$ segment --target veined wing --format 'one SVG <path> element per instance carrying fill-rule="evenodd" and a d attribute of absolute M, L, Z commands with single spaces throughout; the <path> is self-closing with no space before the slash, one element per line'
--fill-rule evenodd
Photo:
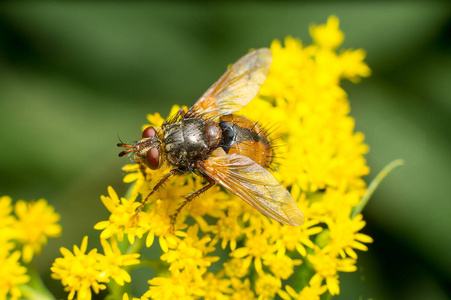
<path fill-rule="evenodd" d="M 200 116 L 207 118 L 213 118 L 222 115 L 230 114 L 238 110 L 249 103 L 258 93 L 268 74 L 272 60 L 272 54 L 270 50 L 266 48 L 262 48 L 253 51 L 244 56 L 229 68 L 216 83 L 214 83 L 190 109 L 185 117 Z"/>
<path fill-rule="evenodd" d="M 263 214 L 275 220 L 288 225 L 301 225 L 304 221 L 304 216 L 289 192 L 285 189 L 271 173 L 256 163 L 251 159 L 245 156 L 237 154 L 223 155 L 224 151 L 217 149 L 209 159 L 200 162 L 198 166 L 200 170 L 223 186 L 231 192 L 241 198 L 253 207 Z"/>

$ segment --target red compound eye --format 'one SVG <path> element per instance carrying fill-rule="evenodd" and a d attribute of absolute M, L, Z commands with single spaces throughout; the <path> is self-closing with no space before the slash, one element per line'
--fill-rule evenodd
<path fill-rule="evenodd" d="M 154 170 L 158 169 L 159 165 L 159 152 L 158 148 L 154 147 L 150 149 L 149 149 L 146 155 L 146 163 L 149 168 L 153 170 Z"/>
<path fill-rule="evenodd" d="M 155 129 L 153 128 L 155 127 L 150 126 L 148 127 L 144 130 L 142 134 L 142 138 L 148 138 L 155 137 L 156 133 Z"/>

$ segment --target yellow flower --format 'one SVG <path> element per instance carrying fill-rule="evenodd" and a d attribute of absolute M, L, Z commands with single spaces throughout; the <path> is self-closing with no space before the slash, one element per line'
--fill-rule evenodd
<path fill-rule="evenodd" d="M 332 241 L 322 249 L 327 252 L 339 253 L 342 258 L 346 257 L 346 254 L 352 258 L 357 260 L 357 255 L 352 248 L 367 251 L 368 247 L 361 242 L 368 243 L 373 242 L 372 238 L 364 234 L 357 232 L 365 226 L 365 221 L 362 220 L 363 216 L 360 214 L 352 219 L 348 217 L 342 217 L 334 221 L 331 220 L 327 222 L 329 230 L 329 235 Z"/>
<path fill-rule="evenodd" d="M 312 280 L 321 282 L 324 278 L 326 280 L 326 284 L 329 291 L 331 295 L 339 294 L 340 288 L 339 290 L 338 271 L 345 272 L 351 272 L 356 271 L 355 260 L 348 258 L 341 259 L 336 257 L 334 253 L 327 252 L 323 250 L 318 247 L 315 247 L 315 255 L 308 255 L 307 258 L 312 264 L 316 273 L 313 277 Z"/>
<path fill-rule="evenodd" d="M 150 247 L 157 237 L 162 251 L 161 260 L 170 265 L 168 270 L 154 266 L 157 276 L 149 281 L 150 286 L 144 297 L 155 299 L 271 299 L 278 296 L 284 299 L 317 299 L 328 290 L 332 296 L 339 293 L 339 272 L 354 272 L 357 255 L 353 249 L 367 250 L 364 243 L 372 242 L 371 238 L 359 232 L 365 225 L 361 216 L 351 219 L 351 213 L 367 189 L 362 177 L 370 172 L 364 156 L 369 151 L 362 133 L 355 132 L 355 120 L 349 116 L 350 107 L 346 92 L 340 87 L 340 81 L 346 79 L 356 82 L 370 74 L 370 68 L 364 63 L 365 53 L 362 49 L 337 51 L 344 39 L 344 34 L 339 28 L 339 20 L 332 15 L 325 25 L 309 27 L 314 43 L 305 47 L 298 39 L 287 37 L 283 42 L 273 41 L 270 48 L 273 60 L 268 76 L 257 97 L 237 113 L 275 128 L 268 137 L 274 141 L 274 154 L 276 158 L 271 170 L 283 186 L 287 188 L 305 215 L 305 223 L 300 226 L 285 226 L 264 216 L 237 197 L 216 186 L 187 205 L 178 215 L 173 228 L 171 219 L 182 201 L 181 196 L 205 186 L 204 178 L 190 174 L 174 177 L 150 197 L 136 224 L 128 222 L 136 209 L 135 197 L 145 199 L 161 178 L 169 172 L 168 166 L 153 171 L 134 165 L 128 165 L 123 168 L 128 174 L 124 177 L 124 182 L 133 183 L 131 198 L 120 200 L 110 187 L 109 196 L 101 198 L 111 213 L 110 220 L 96 224 L 96 229 L 103 229 L 102 238 L 128 234 L 130 242 L 147 234 L 145 246 Z M 284 284 L 297 272 L 313 274 L 308 284 L 298 291 Z M 158 113 L 146 116 L 150 124 L 141 127 L 154 126 L 160 135 L 164 119 Z M 226 251 L 230 250 L 229 257 L 222 255 L 219 272 L 213 273 L 212 264 L 220 259 L 212 254 L 220 251 L 219 246 Z M 175 104 L 169 116 L 175 115 L 181 108 Z M 125 282 L 129 279 L 124 275 L 117 275 Z"/>
<path fill-rule="evenodd" d="M 268 299 L 273 299 L 282 286 L 282 283 L 280 279 L 268 274 L 264 274 L 266 275 L 259 276 L 257 279 L 255 286 L 255 290 L 259 300 Z"/>
<path fill-rule="evenodd" d="M 156 114 L 149 114 L 148 113 L 147 118 L 150 123 L 150 125 L 146 125 L 142 126 L 142 128 L 143 130 L 149 126 L 155 126 L 160 127 L 163 123 L 166 120 L 164 119 L 163 119 L 159 113 L 154 113 Z M 180 107 L 178 106 L 173 106 L 171 112 L 178 109 Z"/>
<path fill-rule="evenodd" d="M 173 273 L 171 277 L 156 277 L 150 280 L 149 281 L 150 287 L 148 292 L 146 292 L 145 296 L 155 299 L 167 300 L 180 299 L 184 300 L 197 299 L 205 295 L 205 290 L 204 292 L 205 284 L 202 282 L 197 282 L 193 281 L 193 278 L 189 272 L 185 270 L 185 271 Z"/>
<path fill-rule="evenodd" d="M 11 215 L 12 209 L 13 209 L 11 205 L 12 200 L 11 197 L 7 196 L 1 196 L 0 199 L 0 228 L 3 228 L 8 226 L 12 226 L 13 222 L 13 218 Z"/>
<path fill-rule="evenodd" d="M 188 271 L 189 274 L 198 281 L 202 280 L 201 278 L 211 263 L 218 260 L 218 257 L 211 256 L 207 256 L 207 254 L 212 252 L 215 248 L 209 243 L 211 240 L 209 236 L 205 236 L 201 239 L 198 238 L 198 225 L 195 225 L 188 228 L 187 234 L 184 239 L 178 239 L 174 246 L 161 256 L 161 260 L 168 262 L 170 265 L 169 269 L 172 273 L 183 270 Z"/>
<path fill-rule="evenodd" d="M 17 240 L 23 245 L 22 254 L 22 258 L 24 262 L 30 262 L 34 254 L 40 253 L 41 247 L 47 243 L 47 237 L 58 237 L 61 233 L 61 226 L 57 223 L 61 217 L 58 214 L 54 212 L 54 208 L 48 205 L 44 199 L 41 199 L 35 202 L 27 202 L 20 200 L 15 204 L 15 213 L 17 217 L 16 225 L 14 225 L 17 230 Z"/>
<path fill-rule="evenodd" d="M 118 285 L 124 285 L 124 282 L 131 282 L 131 276 L 121 267 L 126 266 L 135 265 L 141 263 L 137 258 L 141 255 L 137 253 L 126 254 L 122 254 L 118 246 L 117 241 L 113 238 L 109 243 L 105 240 L 100 240 L 104 251 L 104 256 L 101 256 L 100 259 L 101 263 L 107 267 L 106 271 L 108 276 L 114 279 Z"/>
<path fill-rule="evenodd" d="M 342 73 L 341 74 L 342 77 L 350 80 L 355 83 L 359 82 L 362 77 L 368 77 L 371 73 L 370 69 L 363 61 L 366 55 L 365 51 L 361 49 L 355 50 L 347 50 L 342 52 L 339 57 L 339 62 L 341 66 Z"/>
<path fill-rule="evenodd" d="M 12 214 L 13 210 L 12 199 L 6 195 L 0 198 L 0 299 L 18 299 L 30 295 L 21 295 L 25 288 L 29 291 L 39 289 L 41 284 L 36 278 L 35 272 L 30 271 L 31 276 L 27 274 L 29 270 L 25 267 L 21 265 L 21 262 L 28 263 L 32 260 L 33 256 L 41 251 L 41 247 L 46 244 L 47 238 L 60 236 L 61 230 L 61 226 L 57 223 L 59 219 L 59 215 L 55 213 L 53 207 L 49 206 L 46 201 L 42 199 L 28 203 L 20 199 L 15 205 L 14 210 L 16 217 Z M 30 286 L 26 286 L 28 282 L 33 282 Z M 13 251 L 13 249 L 19 249 L 19 251 Z"/>
<path fill-rule="evenodd" d="M 254 225 L 256 230 L 247 230 L 247 238 L 244 246 L 233 251 L 230 255 L 235 258 L 252 258 L 254 263 L 255 268 L 258 274 L 263 275 L 262 260 L 264 257 L 268 257 L 277 250 L 276 245 L 270 242 L 270 238 L 269 231 L 265 231 L 261 226 L 261 224 L 257 224 L 259 225 Z M 252 228 L 252 225 L 249 227 Z"/>
<path fill-rule="evenodd" d="M 114 279 L 119 286 L 123 286 L 125 282 L 131 282 L 130 274 L 123 267 L 139 264 L 138 258 L 140 254 L 134 253 L 126 254 L 122 254 L 117 242 L 113 237 L 109 240 L 100 240 L 105 254 L 98 253 L 96 248 L 86 253 L 88 240 L 87 236 L 85 236 L 80 247 L 74 245 L 72 254 L 67 248 L 60 248 L 63 258 L 57 258 L 51 268 L 52 274 L 52 278 L 60 280 L 65 288 L 69 293 L 68 299 L 73 299 L 77 292 L 77 299 L 91 299 L 91 289 L 97 294 L 102 290 L 106 289 L 106 283 L 110 282 L 110 278 Z"/>
<path fill-rule="evenodd" d="M 215 234 L 218 239 L 222 240 L 221 245 L 222 249 L 225 249 L 228 243 L 230 242 L 230 248 L 233 252 L 236 248 L 237 244 L 237 239 L 239 239 L 242 234 L 242 228 L 239 221 L 238 222 L 239 212 L 234 208 L 237 206 L 230 206 L 227 214 L 223 214 L 218 220 L 216 225 L 213 229 L 213 233 Z"/>
<path fill-rule="evenodd" d="M 132 300 L 148 300 L 148 298 L 143 296 L 140 298 L 138 298 L 132 297 Z M 123 296 L 122 300 L 130 300 L 130 299 L 127 293 L 124 293 Z"/>
<path fill-rule="evenodd" d="M 109 185 L 108 189 L 109 197 L 101 196 L 102 201 L 111 214 L 108 221 L 102 221 L 96 224 L 94 228 L 99 230 L 103 230 L 100 236 L 103 240 L 107 239 L 115 235 L 117 236 L 119 241 L 123 241 L 123 235 L 127 234 L 129 242 L 133 244 L 135 237 L 141 238 L 147 230 L 145 227 L 145 223 L 139 220 L 139 224 L 133 224 L 132 219 L 135 215 L 135 211 L 140 204 L 139 202 L 134 202 L 136 196 L 133 196 L 129 199 L 123 198 L 119 199 L 113 188 Z"/>
<path fill-rule="evenodd" d="M 313 39 L 314 43 L 322 47 L 329 48 L 336 48 L 341 45 L 344 39 L 344 34 L 339 28 L 339 19 L 335 16 L 330 16 L 328 19 L 326 24 L 317 26 L 310 26 L 310 33 Z"/>
<path fill-rule="evenodd" d="M 11 203 L 12 199 L 7 196 L 2 196 L 0 199 L 0 256 L 5 257 L 10 254 L 8 252 L 14 248 L 14 244 L 12 241 L 17 235 L 16 229 L 14 228 L 15 220 L 11 214 L 13 207 L 12 209 Z"/>
<path fill-rule="evenodd" d="M 309 285 L 303 288 L 301 292 L 297 293 L 291 286 L 287 285 L 286 288 L 286 294 L 283 290 L 278 294 L 285 300 L 289 300 L 293 299 L 300 300 L 320 300 L 320 296 L 326 292 L 327 290 L 327 286 L 321 285 L 321 281 L 315 280 L 310 280 Z"/>
<path fill-rule="evenodd" d="M 208 300 L 225 299 L 229 299 L 228 295 L 234 291 L 230 288 L 230 280 L 223 278 L 212 273 L 208 273 L 204 276 L 204 280 L 206 284 L 204 300 Z"/>
<path fill-rule="evenodd" d="M 91 299 L 91 287 L 96 294 L 107 287 L 103 284 L 109 281 L 109 280 L 105 271 L 108 267 L 107 265 L 101 263 L 102 259 L 102 255 L 98 253 L 96 248 L 86 253 L 88 239 L 85 235 L 80 248 L 74 245 L 72 254 L 68 249 L 62 247 L 60 250 L 64 258 L 57 258 L 51 268 L 52 273 L 51 276 L 55 279 L 60 280 L 65 288 L 69 293 L 68 300 L 74 299 L 75 293 L 77 293 L 77 299 Z"/>
<path fill-rule="evenodd" d="M 352 207 L 356 206 L 359 202 L 365 191 L 363 188 L 355 188 L 349 191 L 347 186 L 343 185 L 342 187 L 336 188 L 328 188 L 325 192 L 321 194 L 323 200 L 312 203 L 310 211 L 313 214 L 319 216 L 330 218 L 335 220 L 341 216 L 346 216 L 344 217 L 350 218 Z"/>
<path fill-rule="evenodd" d="M 131 190 L 131 196 L 135 196 L 139 194 L 139 189 L 145 184 L 146 180 L 146 178 L 140 170 L 140 166 L 138 164 L 135 164 L 131 165 L 126 165 L 121 169 L 125 172 L 130 172 L 123 178 L 123 182 L 128 183 L 134 183 Z"/>
<path fill-rule="evenodd" d="M 247 275 L 249 271 L 249 268 L 252 262 L 252 257 L 248 257 L 243 259 L 241 258 L 232 258 L 228 260 L 228 261 L 224 263 L 224 271 L 226 275 L 230 278 L 241 278 Z"/>
<path fill-rule="evenodd" d="M 243 282 L 240 280 L 236 278 L 232 278 L 231 280 L 232 284 L 233 292 L 230 298 L 232 300 L 237 300 L 246 299 L 251 300 L 255 299 L 255 295 L 251 288 L 249 279 L 245 279 Z"/>
<path fill-rule="evenodd" d="M 147 117 L 147 119 L 151 123 L 143 126 L 142 127 L 143 130 L 149 126 L 160 127 L 161 127 L 165 119 L 163 119 L 159 113 L 154 113 L 156 114 L 148 114 Z M 175 116 L 182 108 L 185 112 L 186 111 L 188 110 L 186 106 L 173 105 L 170 111 L 169 116 Z"/>
<path fill-rule="evenodd" d="M 204 193 L 199 197 L 198 201 L 192 201 L 186 209 L 186 211 L 190 217 L 194 218 L 202 231 L 207 232 L 211 231 L 214 227 L 210 226 L 206 220 L 205 222 L 205 217 L 219 218 L 224 216 L 224 211 L 227 207 L 230 196 L 226 192 L 222 191 L 219 186 L 214 186 Z M 197 190 L 201 188 L 206 184 L 200 180 L 194 180 L 192 190 Z"/>
<path fill-rule="evenodd" d="M 302 263 L 302 261 L 298 259 L 293 259 L 286 255 L 281 252 L 276 253 L 278 254 L 273 254 L 267 255 L 264 259 L 264 265 L 268 266 L 271 272 L 278 277 L 284 280 L 289 278 L 294 272 L 294 268 Z"/>
<path fill-rule="evenodd" d="M 272 226 L 266 230 L 270 231 L 270 240 L 276 244 L 278 252 L 293 251 L 297 250 L 297 252 L 303 256 L 307 255 L 306 247 L 311 248 L 315 247 L 310 238 L 320 233 L 324 229 L 318 225 L 319 221 L 318 219 L 312 219 L 310 210 L 306 205 L 306 194 L 301 192 L 298 185 L 293 185 L 291 191 L 293 198 L 297 200 L 299 206 L 304 213 L 305 221 L 302 226 Z"/>
<path fill-rule="evenodd" d="M 30 278 L 27 274 L 27 269 L 19 263 L 20 254 L 19 250 L 9 255 L 8 253 L 2 251 L 0 254 L 0 299 L 10 299 L 14 300 L 19 299 L 22 295 L 18 285 L 23 284 L 28 282 Z"/>
<path fill-rule="evenodd" d="M 168 251 L 169 246 L 173 247 L 177 244 L 175 237 L 171 231 L 171 216 L 168 211 L 168 205 L 173 205 L 170 201 L 165 201 L 157 200 L 149 209 L 148 211 L 144 212 L 141 218 L 142 222 L 146 224 L 149 228 L 148 235 L 146 241 L 146 246 L 150 247 L 153 243 L 155 236 L 159 236 L 159 242 L 160 246 L 164 252 Z M 174 232 L 180 235 L 180 231 Z"/>
<path fill-rule="evenodd" d="M 275 106 L 262 105 L 263 100 L 256 98 L 241 111 L 250 118 L 260 120 L 264 118 L 269 124 L 276 124 L 280 128 L 275 134 L 286 137 L 286 145 L 283 150 L 284 159 L 279 166 L 280 178 L 287 185 L 297 183 L 302 190 L 306 192 L 338 186 L 344 182 L 351 186 L 362 186 L 363 182 L 361 176 L 366 175 L 369 170 L 362 155 L 368 151 L 368 147 L 363 144 L 363 135 L 354 133 L 354 120 L 347 115 L 350 110 L 346 95 L 339 86 L 339 82 L 346 67 L 340 63 L 340 56 L 330 49 L 321 49 L 315 45 L 309 46 L 304 48 L 299 40 L 289 37 L 285 41 L 285 47 L 278 41 L 274 41 L 271 45 L 271 50 L 273 54 L 273 63 L 268 76 L 260 92 L 263 97 L 273 99 Z M 271 114 L 266 113 L 270 109 Z"/>

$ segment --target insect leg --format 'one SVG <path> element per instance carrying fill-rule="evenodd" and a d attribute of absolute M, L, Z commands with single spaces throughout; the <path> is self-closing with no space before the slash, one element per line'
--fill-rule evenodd
<path fill-rule="evenodd" d="M 183 118 L 184 117 L 186 113 L 184 109 L 182 108 L 180 108 L 177 114 L 179 116 Z"/>
<path fill-rule="evenodd" d="M 134 216 L 136 218 L 138 218 L 138 215 L 142 210 L 149 200 L 151 195 L 161 187 L 164 183 L 166 181 L 171 177 L 175 175 L 177 175 L 183 173 L 183 172 L 178 169 L 173 169 L 168 173 L 156 184 L 152 190 L 141 203 L 141 204 L 138 208 Z"/>
<path fill-rule="evenodd" d="M 212 187 L 215 183 L 215 181 L 209 177 L 204 175 L 204 178 L 209 182 L 207 185 L 200 189 L 194 192 L 187 195 L 183 196 L 185 199 L 180 205 L 177 209 L 172 217 L 171 224 L 171 228 L 174 228 L 175 222 L 178 215 L 183 208 L 185 206 L 190 202 L 196 197 L 205 192 Z"/>
<path fill-rule="evenodd" d="M 185 110 L 182 108 L 180 108 L 178 112 L 174 115 L 171 118 L 171 119 L 164 121 L 162 126 L 164 127 L 165 126 L 168 124 L 170 124 L 176 122 L 180 118 L 184 118 L 186 114 Z"/>

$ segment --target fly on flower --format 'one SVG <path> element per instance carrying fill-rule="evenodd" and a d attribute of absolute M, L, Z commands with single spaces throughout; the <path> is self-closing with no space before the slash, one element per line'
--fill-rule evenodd
<path fill-rule="evenodd" d="M 155 170 L 168 163 L 171 169 L 155 186 L 138 209 L 137 214 L 140 212 L 153 193 L 157 190 L 172 176 L 192 172 L 205 178 L 208 184 L 195 192 L 184 196 L 185 200 L 180 204 L 173 217 L 173 225 L 180 210 L 192 200 L 212 187 L 216 182 L 268 217 L 287 225 L 301 225 L 304 220 L 303 214 L 290 194 L 267 169 L 272 161 L 273 155 L 271 141 L 259 125 L 233 113 L 249 103 L 258 93 L 268 74 L 272 60 L 272 54 L 269 49 L 263 48 L 252 51 L 233 64 L 218 81 L 209 88 L 204 94 L 187 112 L 181 110 L 172 118 L 164 122 L 161 128 L 147 127 L 143 132 L 140 140 L 132 144 L 118 143 L 119 147 L 130 148 L 119 153 L 120 157 L 131 152 L 135 152 L 134 159 L 143 167 Z"/>

